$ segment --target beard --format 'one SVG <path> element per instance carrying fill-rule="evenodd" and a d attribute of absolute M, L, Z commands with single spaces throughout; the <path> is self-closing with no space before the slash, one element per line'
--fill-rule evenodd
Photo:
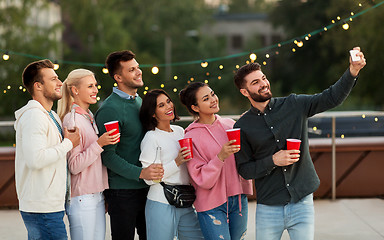
<path fill-rule="evenodd" d="M 59 94 L 55 92 L 53 93 L 44 92 L 43 94 L 45 98 L 54 102 L 61 99 L 62 98 L 62 94 Z"/>
<path fill-rule="evenodd" d="M 272 93 L 270 92 L 264 96 L 263 96 L 259 94 L 254 92 L 250 92 L 247 90 L 251 98 L 256 102 L 265 102 L 271 99 L 272 97 Z"/>

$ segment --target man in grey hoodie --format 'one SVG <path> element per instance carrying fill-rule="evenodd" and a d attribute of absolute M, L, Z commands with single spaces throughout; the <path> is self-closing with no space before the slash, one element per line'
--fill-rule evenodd
<path fill-rule="evenodd" d="M 47 59 L 31 63 L 23 70 L 23 84 L 33 98 L 23 107 L 15 112 L 16 147 L 15 168 L 16 189 L 19 201 L 19 209 L 28 233 L 28 239 L 68 239 L 63 219 L 66 194 L 69 190 L 66 157 L 67 152 L 78 145 L 80 140 L 79 133 L 77 128 L 72 132 L 62 128 L 61 121 L 55 112 L 51 110 L 54 102 L 61 98 L 61 88 L 62 84 L 53 68 L 53 63 Z"/>

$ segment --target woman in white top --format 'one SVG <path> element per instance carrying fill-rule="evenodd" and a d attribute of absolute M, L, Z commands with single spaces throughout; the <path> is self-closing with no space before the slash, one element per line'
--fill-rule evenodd
<path fill-rule="evenodd" d="M 169 204 L 164 194 L 163 187 L 159 182 L 161 181 L 170 185 L 189 185 L 189 177 L 186 165 L 184 163 L 190 159 L 185 159 L 191 152 L 185 148 L 180 148 L 178 141 L 184 137 L 184 131 L 182 127 L 175 125 L 171 125 L 170 122 L 179 119 L 175 111 L 174 105 L 168 94 L 164 90 L 156 89 L 147 93 L 143 99 L 142 106 L 140 110 L 140 119 L 144 128 L 148 131 L 145 135 L 141 143 L 141 151 L 140 160 L 144 168 L 147 167 L 155 162 L 157 149 L 161 147 L 160 156 L 164 171 L 163 178 L 158 181 L 151 181 L 145 180 L 150 187 L 147 198 L 145 212 L 146 216 L 147 236 L 147 240 L 168 239 L 173 239 L 176 237 L 181 240 L 186 239 L 203 239 L 195 211 L 193 207 L 185 208 L 178 208 Z"/>

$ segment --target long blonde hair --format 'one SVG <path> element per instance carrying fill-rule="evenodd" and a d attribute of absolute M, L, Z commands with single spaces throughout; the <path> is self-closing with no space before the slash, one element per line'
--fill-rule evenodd
<path fill-rule="evenodd" d="M 58 105 L 57 112 L 61 120 L 63 120 L 64 116 L 69 112 L 71 111 L 72 104 L 74 101 L 73 94 L 72 89 L 71 91 L 72 86 L 78 87 L 80 82 L 82 78 L 89 76 L 94 76 L 94 74 L 92 71 L 85 69 L 75 69 L 69 73 L 67 77 L 63 83 L 61 90 L 62 92 L 62 98 L 58 101 Z"/>

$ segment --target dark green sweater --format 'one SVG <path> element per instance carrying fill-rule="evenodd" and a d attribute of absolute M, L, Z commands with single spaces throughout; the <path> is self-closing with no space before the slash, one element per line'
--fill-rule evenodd
<path fill-rule="evenodd" d="M 139 178 L 142 168 L 139 160 L 140 152 L 140 144 L 144 135 L 143 129 L 139 117 L 139 111 L 141 106 L 142 100 L 139 96 L 134 99 L 126 99 L 122 98 L 113 92 L 103 103 L 96 113 L 95 118 L 99 132 L 99 136 L 106 132 L 104 125 L 104 123 L 111 121 L 118 120 L 121 135 L 120 138 L 120 142 L 115 145 L 111 145 L 103 146 L 104 150 L 101 155 L 103 164 L 107 167 L 108 171 L 109 189 L 138 189 L 148 187 L 143 180 Z"/>
<path fill-rule="evenodd" d="M 347 97 L 355 83 L 355 81 L 348 69 L 339 80 L 333 85 L 319 94 L 313 95 L 300 95 L 292 94 L 288 97 L 272 98 L 264 112 L 261 112 L 257 109 L 253 107 L 246 113 L 235 123 L 234 128 L 241 128 L 241 150 L 235 154 L 238 171 L 240 175 L 246 179 L 255 179 L 255 184 L 258 203 L 269 205 L 283 205 L 292 201 L 297 202 L 305 196 L 314 192 L 318 187 L 320 182 L 310 156 L 308 140 L 308 118 L 316 114 L 332 108 L 342 103 Z M 292 165 L 283 167 L 279 167 L 275 166 L 271 156 L 279 151 L 286 148 L 286 139 L 295 138 L 303 140 L 300 147 L 300 160 Z"/>

